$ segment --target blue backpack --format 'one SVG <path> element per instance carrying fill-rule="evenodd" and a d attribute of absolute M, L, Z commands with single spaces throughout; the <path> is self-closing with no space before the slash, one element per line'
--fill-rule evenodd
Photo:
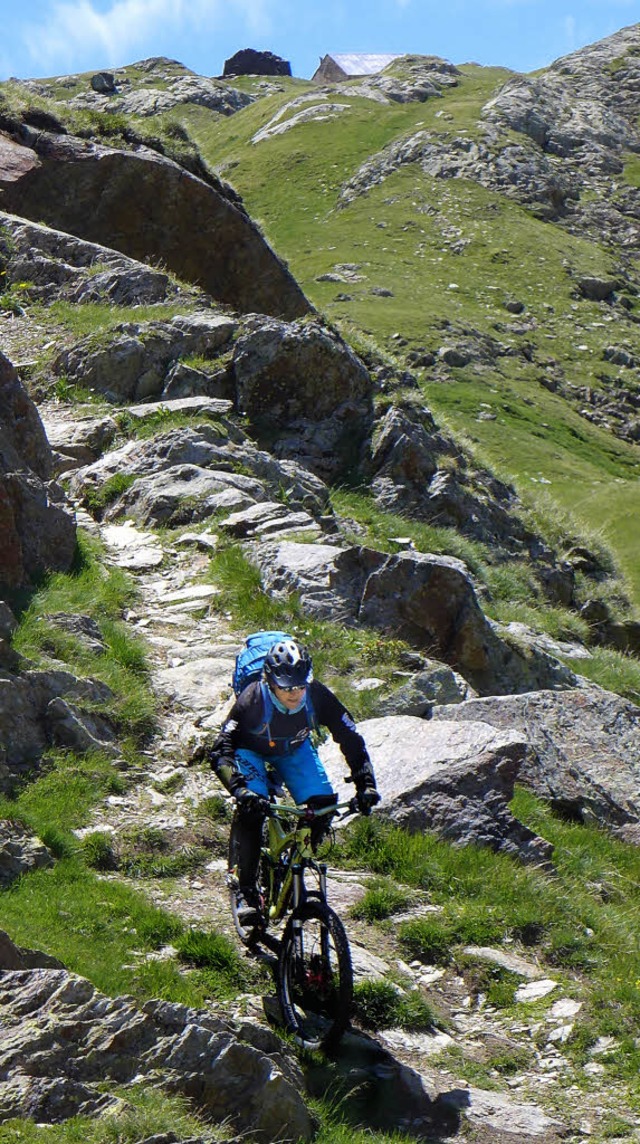
<path fill-rule="evenodd" d="M 293 639 L 290 635 L 281 631 L 259 631 L 248 636 L 245 641 L 245 645 L 236 658 L 232 681 L 233 690 L 237 696 L 251 683 L 261 679 L 264 661 L 269 650 L 275 643 Z"/>

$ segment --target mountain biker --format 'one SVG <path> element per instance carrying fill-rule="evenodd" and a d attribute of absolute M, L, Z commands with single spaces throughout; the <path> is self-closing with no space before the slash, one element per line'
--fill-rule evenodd
<path fill-rule="evenodd" d="M 291 637 L 272 644 L 265 658 L 261 680 L 248 684 L 236 699 L 217 738 L 207 753 L 212 768 L 227 790 L 235 797 L 237 806 L 238 917 L 242 925 L 249 926 L 258 921 L 259 900 L 256 887 L 263 824 L 273 783 L 269 779 L 267 767 L 275 773 L 276 780 L 286 786 L 296 803 L 319 807 L 331 805 L 338 801 L 309 734 L 318 726 L 326 727 L 342 750 L 355 784 L 358 809 L 366 815 L 380 800 L 371 763 L 365 743 L 348 711 L 330 689 L 314 679 L 310 652 Z"/>

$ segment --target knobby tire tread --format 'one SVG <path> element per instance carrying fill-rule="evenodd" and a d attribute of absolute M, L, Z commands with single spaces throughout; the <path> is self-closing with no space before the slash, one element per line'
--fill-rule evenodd
<path fill-rule="evenodd" d="M 308 899 L 289 917 L 283 934 L 277 968 L 277 994 L 285 1024 L 299 1045 L 308 1049 L 331 1048 L 337 1044 L 348 1025 L 353 995 L 353 974 L 350 950 L 347 935 L 340 918 L 323 900 Z M 337 981 L 327 1012 L 323 1010 L 320 1023 L 311 1016 L 309 1021 L 296 1003 L 294 922 L 297 918 L 302 923 L 303 943 L 305 935 L 305 926 L 312 930 L 312 924 L 324 929 L 328 935 L 335 953 Z"/>

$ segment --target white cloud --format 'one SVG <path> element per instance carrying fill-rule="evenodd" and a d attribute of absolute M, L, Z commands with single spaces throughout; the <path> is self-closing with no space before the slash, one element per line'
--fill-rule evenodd
<path fill-rule="evenodd" d="M 569 46 L 570 50 L 572 50 L 579 45 L 577 37 L 577 21 L 575 17 L 570 15 L 565 18 L 564 23 L 564 30 L 566 41 Z"/>
<path fill-rule="evenodd" d="M 184 32 L 211 33 L 231 17 L 242 21 L 247 31 L 257 33 L 266 31 L 270 28 L 269 0 L 114 0 L 101 11 L 94 0 L 58 0 L 52 6 L 48 17 L 40 23 L 28 25 L 24 36 L 31 58 L 40 66 L 72 67 L 89 53 L 106 65 L 115 65 L 149 43 L 151 35 L 166 37 Z"/>

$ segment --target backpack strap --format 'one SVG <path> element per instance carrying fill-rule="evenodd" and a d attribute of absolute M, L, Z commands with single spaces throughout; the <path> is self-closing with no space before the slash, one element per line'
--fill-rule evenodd
<path fill-rule="evenodd" d="M 273 711 L 273 705 L 269 693 L 268 685 L 264 681 L 260 681 L 260 686 L 263 702 L 263 714 L 264 724 L 260 729 L 260 733 L 266 732 L 267 737 L 270 747 L 275 747 L 275 743 L 272 739 L 270 726 L 271 718 Z"/>
<path fill-rule="evenodd" d="M 306 689 L 306 694 L 305 703 L 309 725 L 311 731 L 317 731 L 319 726 L 310 692 L 310 685 L 308 685 Z"/>

